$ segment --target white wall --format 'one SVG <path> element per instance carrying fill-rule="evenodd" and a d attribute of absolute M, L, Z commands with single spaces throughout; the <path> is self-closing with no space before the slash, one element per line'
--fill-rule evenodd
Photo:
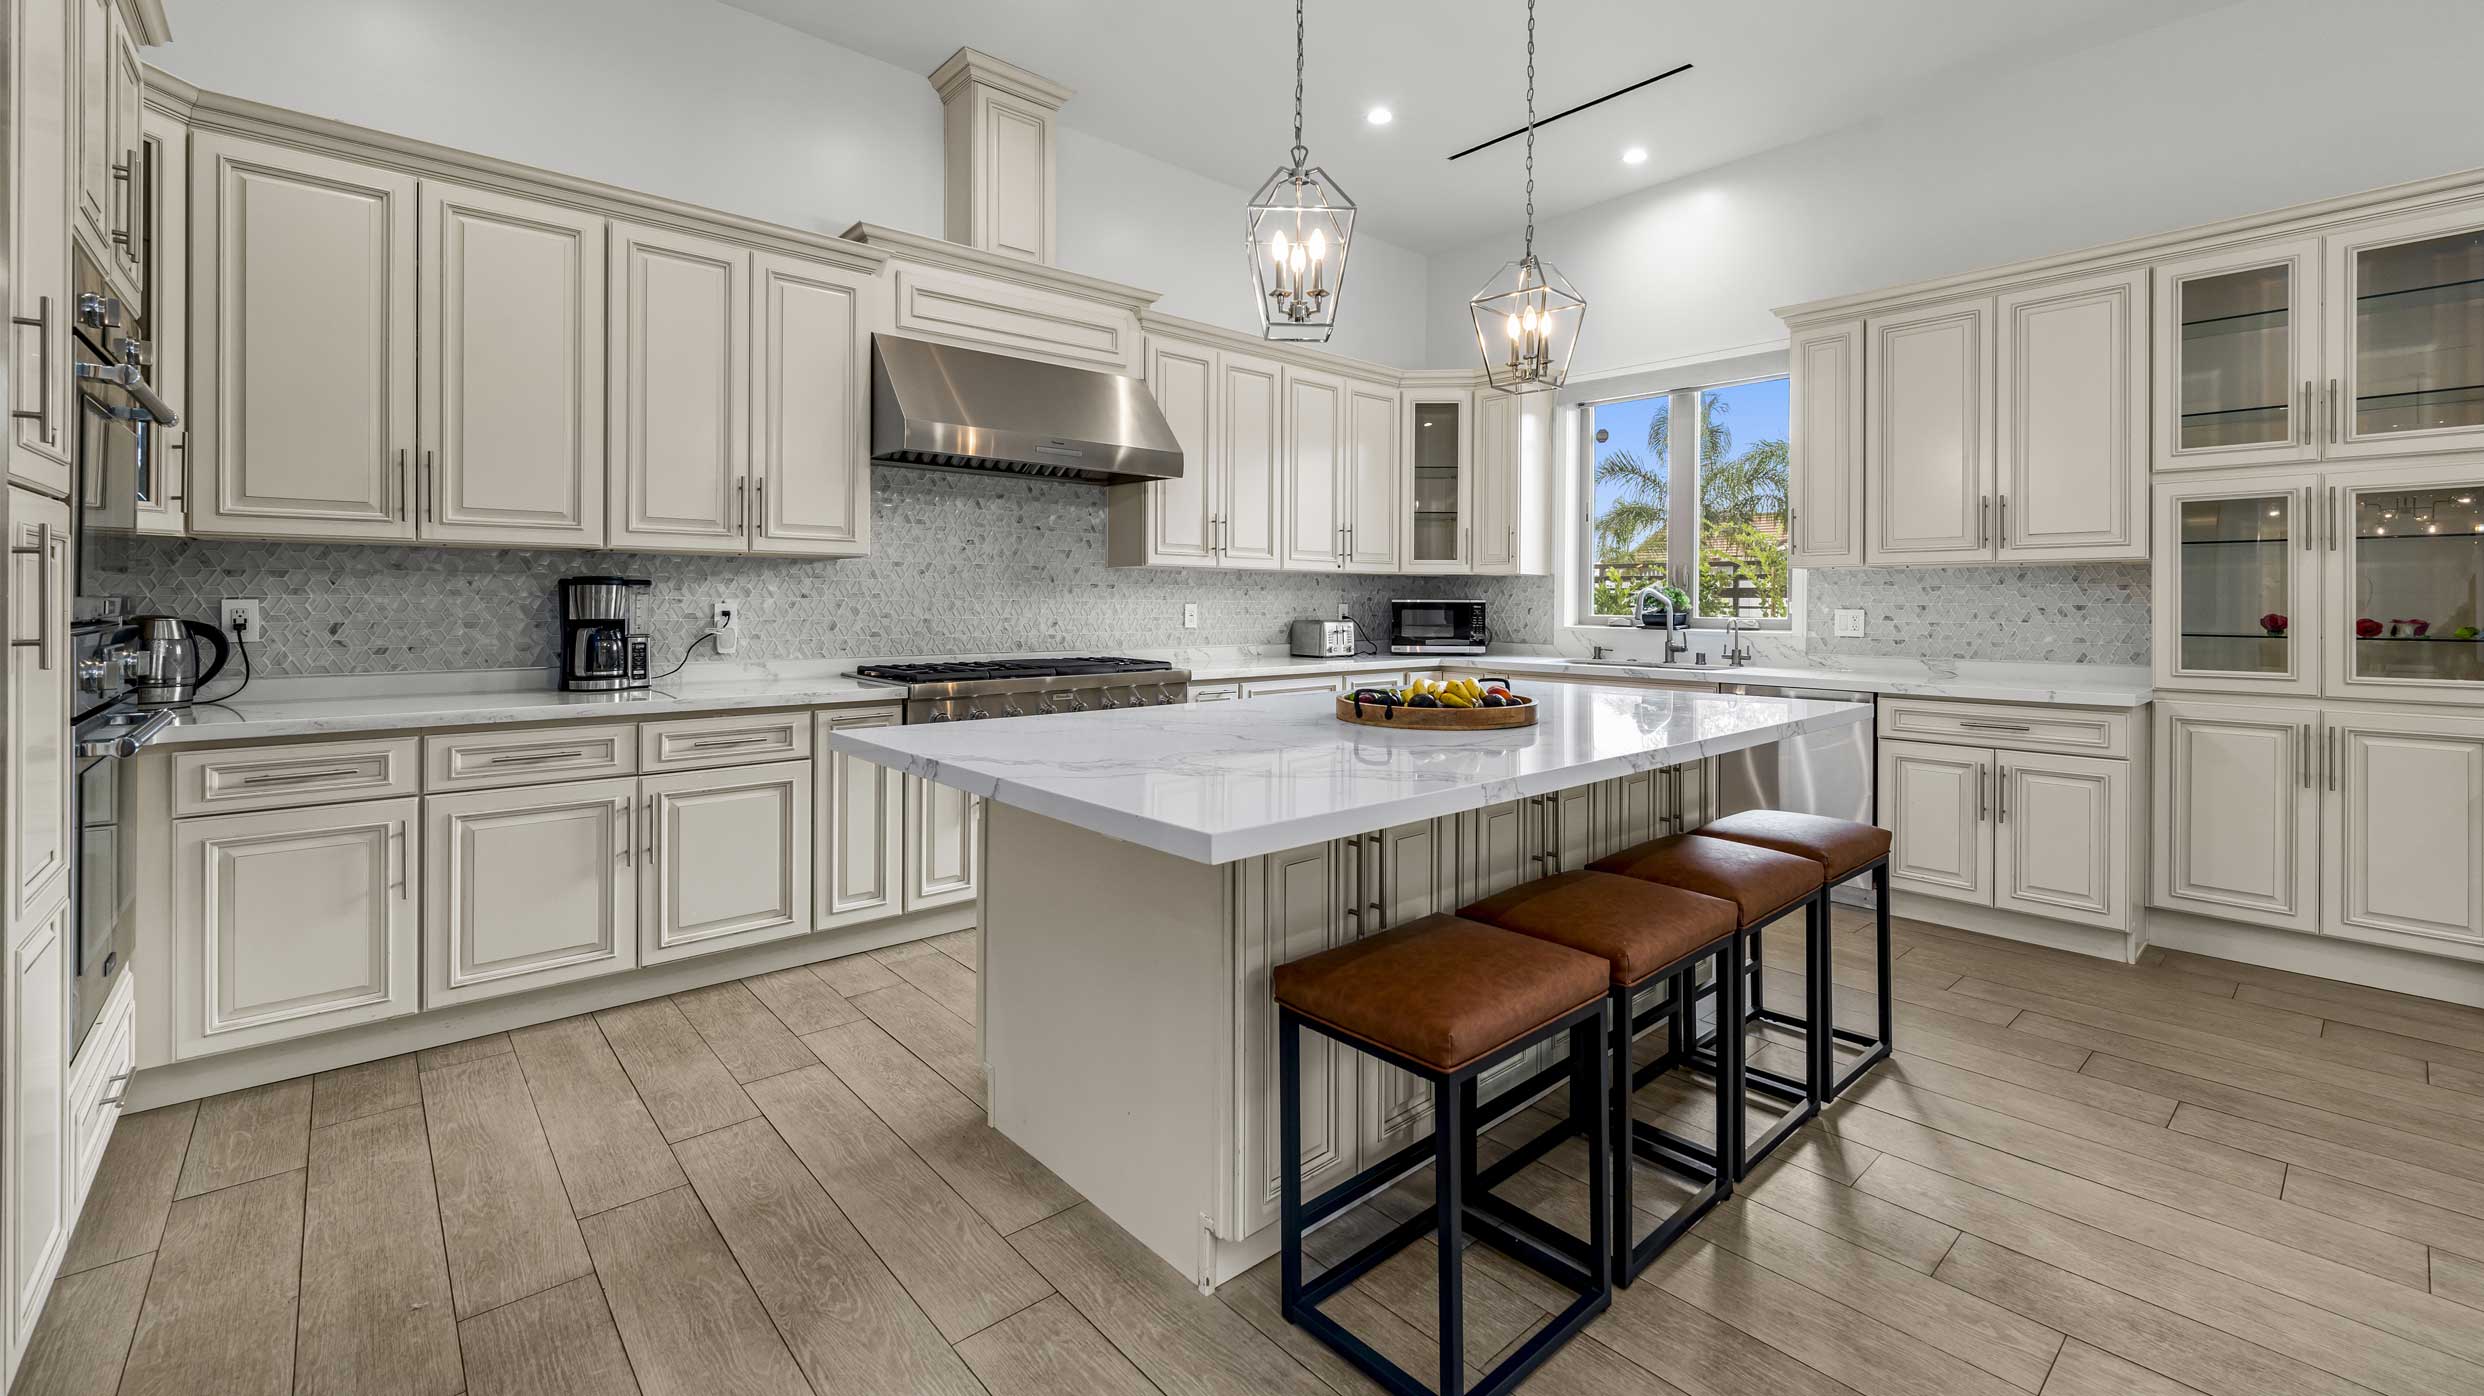
<path fill-rule="evenodd" d="M 1889 286 L 2484 165 L 2484 122 L 2476 116 L 2475 58 L 2484 51 L 2484 4 L 2463 0 L 2248 0 L 2124 40 L 1960 83 L 1921 106 L 1539 224 L 1537 249 L 1576 283 L 1591 303 L 1573 374 L 1593 375 L 1731 352 L 1783 339 L 1770 307 Z M 1514 252 L 1515 235 L 1431 258 L 1429 354 L 1435 364 L 1460 364 L 1474 352 L 1463 299 Z"/>
<path fill-rule="evenodd" d="M 865 221 L 935 235 L 941 231 L 941 106 L 925 77 L 710 0 L 169 0 L 174 42 L 147 55 L 157 65 L 203 88 L 825 233 Z M 1257 325 L 1239 239 L 1244 192 L 1067 128 L 1060 139 L 1060 264 L 1070 269 L 1158 291 L 1168 313 L 1254 331 Z M 1352 321 L 1330 348 L 1387 363 L 1419 367 L 1425 348 L 1425 259 L 1367 238 L 1352 259 Z"/>

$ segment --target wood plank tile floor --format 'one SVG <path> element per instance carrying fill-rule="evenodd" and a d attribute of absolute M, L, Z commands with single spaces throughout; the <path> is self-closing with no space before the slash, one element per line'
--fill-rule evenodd
<path fill-rule="evenodd" d="M 971 1073 L 976 941 L 962 934 L 127 1118 L 119 1126 L 16 1392 L 534 1396 L 538 1393 L 1321 1393 L 1374 1389 L 1278 1317 L 1273 1261 L 1204 1298 L 981 1120 Z M 1897 926 L 1901 1050 L 1678 1245 L 1528 1385 L 1534 1392 L 1647 1396 L 2105 1396 L 2477 1396 L 2484 1371 L 2484 1011 L 2172 952 L 2125 968 L 1908 921 Z M 1332 1313 L 1419 1373 L 1434 1359 L 1433 1264 L 1425 1241 L 1331 1302 Z M 1531 1273 L 1477 1247 L 1466 1270 L 1472 1371 L 1524 1340 L 1562 1299 Z M 1574 1217 L 1582 1154 L 1574 1142 L 1512 1181 L 1515 1196 L 1551 1219 Z M 1311 1241 L 1329 1259 L 1429 1199 L 1420 1173 Z M 1836 971 L 1843 1019 L 1862 1022 L 1872 973 L 1866 919 L 1840 909 Z M 1666 1079 L 1641 1092 L 1638 1113 L 1697 1135 L 1711 1119 L 1700 1082 Z M 1799 957 L 1790 938 L 1768 945 L 1769 992 L 1799 1002 Z M 1510 1144 L 1560 1108 L 1549 1101 L 1503 1125 L 1486 1148 Z M 1754 1041 L 1761 1060 L 1791 1063 L 1773 1030 Z"/>

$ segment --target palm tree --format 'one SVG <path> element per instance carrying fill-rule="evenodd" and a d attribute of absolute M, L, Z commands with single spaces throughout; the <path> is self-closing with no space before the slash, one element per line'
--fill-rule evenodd
<path fill-rule="evenodd" d="M 1700 433 L 1700 522 L 1705 554 L 1713 547 L 1719 552 L 1756 556 L 1753 550 L 1771 547 L 1756 530 L 1761 517 L 1781 515 L 1787 506 L 1788 443 L 1780 439 L 1764 439 L 1735 455 L 1730 431 L 1723 419 L 1731 408 L 1729 400 L 1703 394 Z M 1661 561 L 1663 533 L 1670 514 L 1669 440 L 1670 412 L 1655 415 L 1649 424 L 1646 458 L 1628 448 L 1611 451 L 1597 461 L 1593 478 L 1597 487 L 1620 486 L 1616 499 L 1593 521 L 1599 564 Z M 1761 581 L 1764 595 L 1782 596 L 1782 587 Z"/>

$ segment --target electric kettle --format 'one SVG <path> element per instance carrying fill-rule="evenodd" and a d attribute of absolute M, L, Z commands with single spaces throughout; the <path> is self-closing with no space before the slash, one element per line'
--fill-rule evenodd
<path fill-rule="evenodd" d="M 216 677 L 227 661 L 231 648 L 224 631 L 213 625 L 172 616 L 150 615 L 133 618 L 130 651 L 133 657 L 134 695 L 138 705 L 154 707 L 181 705 L 193 701 L 200 687 Z M 197 645 L 202 640 L 215 651 L 211 660 L 201 668 Z"/>

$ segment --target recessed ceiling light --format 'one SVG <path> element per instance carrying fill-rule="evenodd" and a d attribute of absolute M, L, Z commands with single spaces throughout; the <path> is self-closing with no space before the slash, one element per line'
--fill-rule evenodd
<path fill-rule="evenodd" d="M 1643 147 L 1634 147 L 1625 150 L 1621 158 L 1625 164 L 1634 166 L 1644 164 L 1648 158 L 1648 151 Z"/>
<path fill-rule="evenodd" d="M 1393 111 L 1385 105 L 1376 105 L 1369 109 L 1366 116 L 1367 123 L 1376 126 L 1385 126 L 1393 122 Z"/>

